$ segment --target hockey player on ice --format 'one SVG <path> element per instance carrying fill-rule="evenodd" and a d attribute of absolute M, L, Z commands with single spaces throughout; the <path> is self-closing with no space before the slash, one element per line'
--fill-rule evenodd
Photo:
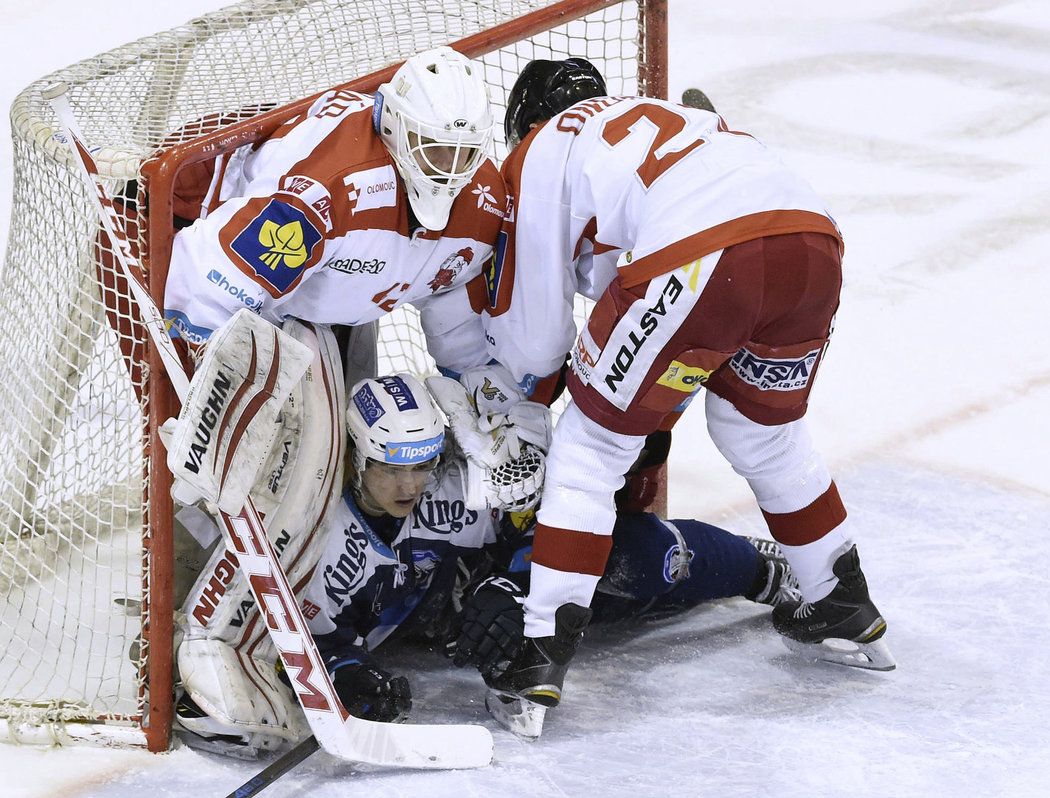
<path fill-rule="evenodd" d="M 615 520 L 613 496 L 650 433 L 669 427 L 702 388 L 710 436 L 736 471 L 746 478 L 801 587 L 801 600 L 776 607 L 773 623 L 791 646 L 839 663 L 885 670 L 895 666 L 882 639 L 887 623 L 871 601 L 839 492 L 810 438 L 804 417 L 813 380 L 829 339 L 839 299 L 842 243 L 840 232 L 817 195 L 752 136 L 731 129 L 717 113 L 639 97 L 607 97 L 603 78 L 585 58 L 532 62 L 524 68 L 509 97 L 504 130 L 513 149 L 502 168 L 509 197 L 506 243 L 490 277 L 489 351 L 525 388 L 558 369 L 571 349 L 571 367 L 567 380 L 572 400 L 559 421 L 548 458 L 545 497 L 536 525 L 530 592 L 524 603 L 527 644 L 503 674 L 489 678 L 490 687 L 553 707 L 577 639 L 592 616 L 592 596 L 607 566 Z M 571 309 L 577 291 L 597 301 L 586 327 L 577 337 Z"/>
<path fill-rule="evenodd" d="M 467 289 L 492 251 L 505 209 L 505 196 L 498 170 L 489 158 L 493 120 L 480 67 L 446 46 L 411 56 L 373 96 L 335 89 L 320 96 L 306 113 L 287 122 L 260 144 L 243 147 L 218 159 L 197 220 L 175 236 L 165 295 L 165 313 L 173 336 L 199 345 L 244 307 L 276 325 L 288 318 L 327 324 L 360 325 L 374 322 L 406 302 L 419 307 L 430 351 L 440 365 L 459 371 L 476 364 L 471 359 L 484 353 L 476 309 L 484 305 L 482 282 L 472 292 Z"/>
<path fill-rule="evenodd" d="M 411 710 L 411 688 L 395 661 L 385 661 L 376 649 L 393 635 L 418 638 L 445 649 L 456 665 L 475 664 L 485 675 L 505 665 L 523 643 L 522 599 L 527 591 L 533 507 L 540 494 L 544 452 L 550 437 L 549 410 L 530 401 L 517 404 L 506 417 L 478 414 L 460 383 L 439 376 L 428 381 L 451 420 L 451 432 L 426 387 L 408 374 L 358 381 L 345 408 L 349 434 L 348 469 L 342 496 L 326 515 L 320 537 L 302 552 L 317 559 L 316 566 L 296 583 L 302 609 L 343 704 L 352 714 L 378 721 L 402 721 Z M 623 512 L 617 519 L 608 573 L 600 583 L 594 605 L 597 619 L 617 620 L 649 610 L 681 610 L 707 600 L 742 595 L 771 606 L 794 595 L 790 573 L 771 542 L 756 543 L 694 520 L 662 521 L 651 514 Z M 181 738 L 194 745 L 245 756 L 302 735 L 292 694 L 280 685 L 270 660 L 268 674 L 260 650 L 235 635 L 221 657 L 222 646 L 200 647 L 191 602 L 187 606 L 187 637 L 179 653 L 184 692 L 176 711 Z M 499 720 L 524 737 L 537 737 L 542 729 L 543 708 L 521 707 L 490 694 L 488 705 Z M 502 432 L 509 445 L 496 466 L 482 468 L 494 428 Z"/>

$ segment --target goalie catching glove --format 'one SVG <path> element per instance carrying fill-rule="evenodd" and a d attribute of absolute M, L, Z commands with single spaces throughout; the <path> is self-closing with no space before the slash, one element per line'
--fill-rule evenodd
<path fill-rule="evenodd" d="M 170 420 L 164 425 L 171 434 L 167 462 L 176 480 L 171 493 L 178 501 L 189 505 L 202 498 L 217 505 L 223 511 L 232 514 L 240 512 L 269 455 L 278 428 L 277 419 L 283 403 L 310 366 L 313 358 L 310 348 L 244 308 L 210 337 L 177 420 Z"/>
<path fill-rule="evenodd" d="M 480 412 L 461 383 L 447 377 L 428 377 L 427 387 L 447 417 L 455 440 L 466 457 L 465 500 L 467 507 L 474 510 L 497 509 L 520 512 L 535 506 L 539 501 L 545 473 L 545 460 L 552 433 L 549 409 L 536 403 L 522 400 L 506 405 L 506 413 Z"/>

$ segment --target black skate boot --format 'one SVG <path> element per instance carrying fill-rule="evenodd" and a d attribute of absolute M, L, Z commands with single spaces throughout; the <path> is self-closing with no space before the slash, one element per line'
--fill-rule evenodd
<path fill-rule="evenodd" d="M 488 686 L 497 692 L 525 699 L 546 707 L 554 707 L 560 702 L 563 681 L 568 667 L 592 615 L 591 609 L 571 603 L 558 607 L 555 616 L 555 635 L 543 638 L 525 638 L 523 648 L 502 673 L 485 676 Z"/>
<path fill-rule="evenodd" d="M 558 608 L 555 615 L 555 635 L 544 638 L 525 638 L 521 651 L 503 671 L 486 673 L 484 677 L 489 689 L 486 698 L 486 708 L 500 724 L 520 737 L 529 740 L 536 740 L 542 732 L 546 710 L 560 703 L 562 686 L 567 669 L 592 615 L 591 609 L 570 603 Z"/>
<path fill-rule="evenodd" d="M 779 546 L 773 541 L 757 538 L 745 537 L 758 552 L 758 568 L 754 582 L 744 597 L 752 601 L 769 605 L 775 607 L 787 602 L 797 602 L 801 600 L 798 583 Z"/>
<path fill-rule="evenodd" d="M 773 625 L 785 639 L 786 644 L 795 651 L 834 663 L 875 670 L 892 670 L 897 666 L 882 638 L 886 630 L 886 622 L 869 597 L 866 580 L 861 569 L 856 545 L 840 556 L 833 565 L 833 572 L 839 581 L 829 595 L 812 604 L 799 600 L 784 602 L 773 609 Z"/>

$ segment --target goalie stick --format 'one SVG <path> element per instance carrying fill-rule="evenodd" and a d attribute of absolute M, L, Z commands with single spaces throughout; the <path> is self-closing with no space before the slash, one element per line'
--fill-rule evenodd
<path fill-rule="evenodd" d="M 373 765 L 431 769 L 475 768 L 490 764 L 492 753 L 492 736 L 485 727 L 470 725 L 400 725 L 370 721 L 351 716 L 342 705 L 306 625 L 304 617 L 254 505 L 249 499 L 238 514 L 219 513 L 226 544 L 236 555 L 310 727 L 321 748 L 338 758 Z M 181 401 L 188 392 L 189 380 L 156 304 L 141 281 L 142 269 L 131 249 L 108 192 L 85 143 L 67 98 L 68 85 L 59 82 L 43 92 L 56 114 L 67 143 L 79 166 L 88 194 L 96 208 L 103 229 L 113 243 L 117 261 L 127 279 L 139 315 L 163 363 Z"/>

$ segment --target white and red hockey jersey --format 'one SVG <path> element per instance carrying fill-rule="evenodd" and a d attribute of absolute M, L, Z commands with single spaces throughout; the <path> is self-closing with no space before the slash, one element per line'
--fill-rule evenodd
<path fill-rule="evenodd" d="M 484 280 L 475 280 L 490 257 L 505 211 L 505 191 L 495 164 L 486 159 L 471 185 L 457 196 L 444 231 L 410 230 L 408 199 L 402 181 L 386 148 L 372 129 L 372 96 L 333 90 L 320 97 L 305 115 L 289 121 L 258 147 L 245 147 L 218 162 L 201 218 L 175 236 L 164 304 L 172 335 L 196 344 L 204 340 L 236 311 L 245 306 L 275 324 L 290 317 L 325 324 L 357 325 L 377 320 L 405 302 L 419 307 L 430 351 L 440 365 L 459 371 L 486 360 L 478 310 L 485 304 Z"/>
<path fill-rule="evenodd" d="M 573 106 L 528 135 L 503 164 L 509 209 L 497 255 L 489 273 L 490 318 L 487 322 L 489 350 L 526 387 L 560 368 L 577 335 L 572 310 L 576 292 L 596 300 L 619 273 L 627 287 L 640 284 L 731 245 L 763 236 L 809 231 L 841 237 L 816 192 L 751 135 L 730 130 L 720 116 L 653 98 L 595 98 Z"/>

